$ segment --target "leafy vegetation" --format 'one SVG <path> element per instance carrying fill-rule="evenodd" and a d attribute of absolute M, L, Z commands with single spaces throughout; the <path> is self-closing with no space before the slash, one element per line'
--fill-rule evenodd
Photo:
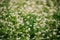
<path fill-rule="evenodd" d="M 59 0 L 0 0 L 0 40 L 60 40 L 60 4 L 59 6 L 60 2 Z"/>

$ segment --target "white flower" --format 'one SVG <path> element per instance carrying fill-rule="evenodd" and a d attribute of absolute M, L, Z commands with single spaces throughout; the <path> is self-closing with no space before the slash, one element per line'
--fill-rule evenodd
<path fill-rule="evenodd" d="M 23 32 L 18 32 L 21 34 L 23 34 Z"/>
<path fill-rule="evenodd" d="M 43 6 L 44 5 L 37 5 L 37 7 L 41 10 Z"/>
<path fill-rule="evenodd" d="M 28 30 L 27 28 L 26 32 L 30 31 Z"/>
<path fill-rule="evenodd" d="M 53 32 L 53 35 L 56 35 L 56 32 Z"/>
<path fill-rule="evenodd" d="M 57 31 L 57 29 L 52 29 L 55 31 Z"/>
<path fill-rule="evenodd" d="M 57 37 L 60 37 L 60 35 L 57 35 Z"/>
<path fill-rule="evenodd" d="M 50 29 L 46 29 L 47 33 L 49 30 Z"/>
<path fill-rule="evenodd" d="M 22 34 L 22 37 L 24 37 L 24 34 Z"/>
<path fill-rule="evenodd" d="M 32 26 L 31 24 L 30 26 Z"/>
<path fill-rule="evenodd" d="M 39 16 L 42 16 L 42 14 L 39 14 L 35 13 Z"/>
<path fill-rule="evenodd" d="M 38 33 L 39 34 L 41 34 L 40 30 Z"/>
<path fill-rule="evenodd" d="M 38 25 L 37 28 L 40 28 Z"/>
<path fill-rule="evenodd" d="M 35 2 L 34 1 L 31 2 L 34 6 Z"/>
<path fill-rule="evenodd" d="M 42 19 L 40 18 L 35 19 L 38 21 L 39 21 Z"/>
<path fill-rule="evenodd" d="M 27 34 L 28 37 L 30 37 L 30 34 Z"/>
<path fill-rule="evenodd" d="M 28 7 L 29 12 L 30 11 L 33 10 L 32 7 Z"/>
<path fill-rule="evenodd" d="M 28 28 L 28 31 L 30 31 L 30 28 Z"/>
<path fill-rule="evenodd" d="M 25 7 L 27 7 L 26 3 L 24 6 Z"/>
<path fill-rule="evenodd" d="M 29 5 L 31 4 L 30 1 L 25 2 Z"/>
<path fill-rule="evenodd" d="M 20 40 L 21 38 L 20 37 L 18 38 L 17 36 L 16 40 Z"/>
<path fill-rule="evenodd" d="M 47 38 L 49 39 L 48 35 Z"/>
<path fill-rule="evenodd" d="M 41 13 L 45 16 L 48 16 L 48 13 L 44 12 Z"/>
<path fill-rule="evenodd" d="M 27 37 L 25 38 L 28 40 L 31 38 Z"/>
<path fill-rule="evenodd" d="M 42 36 L 45 36 L 45 34 L 42 34 Z"/>
<path fill-rule="evenodd" d="M 28 20 L 30 17 L 31 16 L 27 16 Z"/>
<path fill-rule="evenodd" d="M 52 36 L 52 34 L 48 34 L 50 35 L 51 38 Z"/>

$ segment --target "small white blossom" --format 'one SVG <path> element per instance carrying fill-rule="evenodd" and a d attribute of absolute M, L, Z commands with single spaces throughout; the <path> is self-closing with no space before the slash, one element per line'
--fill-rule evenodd
<path fill-rule="evenodd" d="M 53 32 L 53 35 L 56 35 L 56 32 Z"/>

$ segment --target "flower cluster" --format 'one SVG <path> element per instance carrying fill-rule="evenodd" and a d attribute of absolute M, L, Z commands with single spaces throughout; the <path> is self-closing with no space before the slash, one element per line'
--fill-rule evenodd
<path fill-rule="evenodd" d="M 57 33 L 58 29 L 57 29 L 59 24 L 60 24 L 57 20 L 53 18 L 53 16 L 55 13 L 57 11 L 53 1 L 51 0 L 2 0 L 0 4 L 1 5 L 0 8 L 0 39 L 3 40 L 53 40 L 51 39 L 56 40 L 58 40 L 58 37 L 60 37 L 60 35 L 57 35 Z M 59 32 L 60 34 L 60 31 Z"/>

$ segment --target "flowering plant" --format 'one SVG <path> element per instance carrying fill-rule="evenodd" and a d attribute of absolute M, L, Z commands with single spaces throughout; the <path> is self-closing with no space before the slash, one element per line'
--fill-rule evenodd
<path fill-rule="evenodd" d="M 57 34 L 60 33 L 59 29 L 60 27 L 59 28 L 60 24 L 60 18 L 59 9 L 59 5 L 56 4 L 58 3 L 54 3 L 58 1 L 57 0 L 53 1 L 55 0 L 23 0 L 25 1 L 21 0 L 1 0 L 0 5 L 0 40 L 60 40 L 60 39 L 58 39 L 60 36 L 60 35 Z M 58 9 L 57 7 L 58 5 Z"/>

